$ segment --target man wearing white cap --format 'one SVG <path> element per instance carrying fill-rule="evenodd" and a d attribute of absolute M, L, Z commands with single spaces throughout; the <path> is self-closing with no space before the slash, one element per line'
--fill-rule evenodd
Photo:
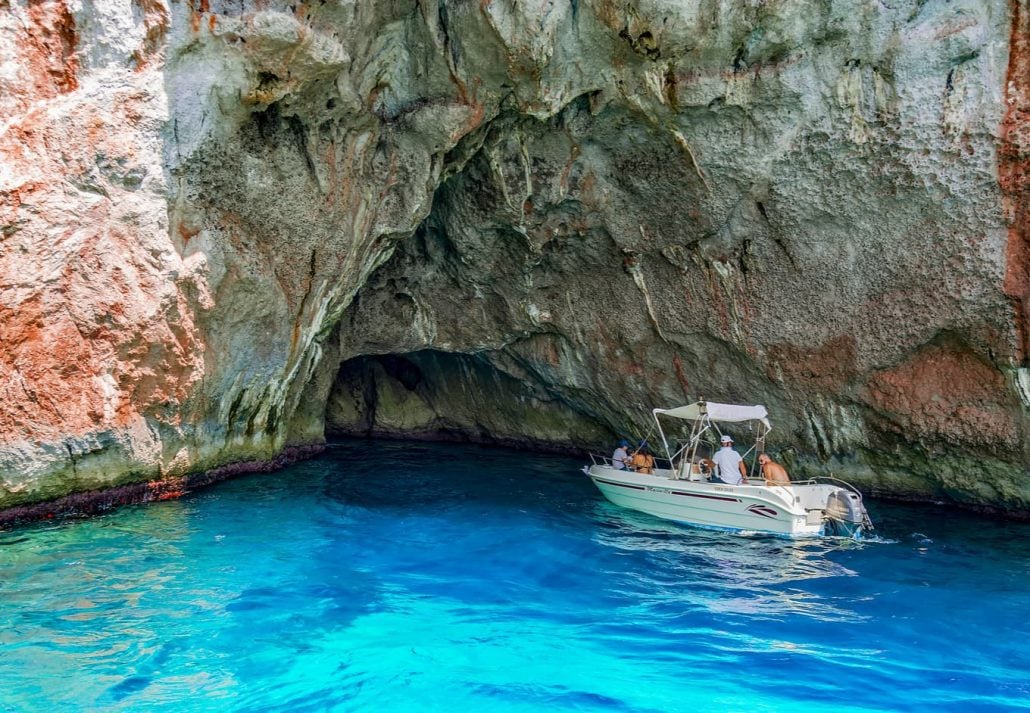
<path fill-rule="evenodd" d="M 723 482 L 733 485 L 746 485 L 747 470 L 742 457 L 733 447 L 733 439 L 728 435 L 722 435 L 721 441 L 722 448 L 713 455 L 712 459 L 718 467 L 718 476 Z"/>

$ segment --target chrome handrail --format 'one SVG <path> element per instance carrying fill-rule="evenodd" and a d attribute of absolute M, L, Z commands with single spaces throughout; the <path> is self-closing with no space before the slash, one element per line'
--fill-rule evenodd
<path fill-rule="evenodd" d="M 805 480 L 792 480 L 790 485 L 827 484 L 820 481 L 831 481 L 844 487 L 858 496 L 860 500 L 864 500 L 860 490 L 848 482 L 834 476 L 815 476 Z"/>
<path fill-rule="evenodd" d="M 604 465 L 613 466 L 613 458 L 599 454 L 592 453 L 588 453 L 593 465 Z M 674 470 L 672 462 L 668 459 L 655 456 L 653 455 L 655 463 L 655 469 L 670 470 Z M 661 466 L 662 462 L 668 467 Z M 628 463 L 626 468 L 629 468 Z"/>

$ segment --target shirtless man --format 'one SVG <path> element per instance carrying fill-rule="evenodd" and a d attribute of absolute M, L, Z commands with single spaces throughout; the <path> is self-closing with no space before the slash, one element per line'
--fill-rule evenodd
<path fill-rule="evenodd" d="M 773 461 L 768 454 L 764 453 L 759 455 L 758 460 L 767 486 L 778 485 L 789 485 L 791 482 L 786 471 L 783 466 Z"/>

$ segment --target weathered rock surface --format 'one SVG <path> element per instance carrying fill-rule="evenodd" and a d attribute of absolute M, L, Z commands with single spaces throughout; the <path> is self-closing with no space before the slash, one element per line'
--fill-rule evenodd
<path fill-rule="evenodd" d="M 697 397 L 765 402 L 778 426 L 775 443 L 801 472 L 830 468 L 882 492 L 1030 513 L 1030 215 L 1030 11 L 1025 0 L 869 2 L 821 0 L 499 2 L 322 0 L 310 3 L 135 0 L 5 1 L 0 18 L 0 508 L 99 487 L 166 478 L 238 461 L 272 458 L 288 445 L 319 442 L 324 432 L 440 435 L 498 441 L 584 445 L 644 425 L 646 409 Z"/>

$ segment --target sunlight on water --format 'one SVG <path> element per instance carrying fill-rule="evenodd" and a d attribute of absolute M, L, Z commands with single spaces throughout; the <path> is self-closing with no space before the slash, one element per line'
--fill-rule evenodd
<path fill-rule="evenodd" d="M 1028 526 L 973 518 L 942 508 L 910 508 L 873 503 L 880 541 L 790 540 L 691 529 L 618 508 L 603 499 L 572 460 L 472 447 L 348 442 L 334 447 L 326 456 L 271 475 L 241 478 L 172 502 L 123 509 L 99 518 L 0 533 L 0 710 L 595 711 L 989 710 L 1030 709 Z"/>

